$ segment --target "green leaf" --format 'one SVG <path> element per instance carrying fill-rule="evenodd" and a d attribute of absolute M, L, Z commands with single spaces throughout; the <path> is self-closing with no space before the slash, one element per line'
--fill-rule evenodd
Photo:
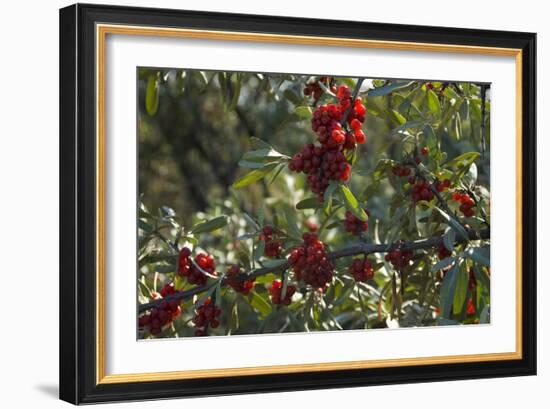
<path fill-rule="evenodd" d="M 312 112 L 310 107 L 306 106 L 300 106 L 296 107 L 294 112 L 299 118 L 304 119 L 310 119 L 312 116 Z"/>
<path fill-rule="evenodd" d="M 142 295 L 150 299 L 153 297 L 151 290 L 148 287 L 145 283 L 143 278 L 143 282 L 142 280 L 138 280 L 138 284 L 140 288 Z"/>
<path fill-rule="evenodd" d="M 427 147 L 431 150 L 433 150 L 437 148 L 438 144 L 438 139 L 433 128 L 430 124 L 426 124 L 423 129 L 423 133 L 425 138 L 425 143 Z"/>
<path fill-rule="evenodd" d="M 383 86 L 372 89 L 367 92 L 367 95 L 371 97 L 378 96 L 383 96 L 395 91 L 400 90 L 409 86 L 415 82 L 413 81 L 396 81 Z"/>
<path fill-rule="evenodd" d="M 145 102 L 146 111 L 150 116 L 154 116 L 157 112 L 159 103 L 159 76 L 153 74 L 149 76 L 146 89 Z"/>
<path fill-rule="evenodd" d="M 486 246 L 476 247 L 467 249 L 464 253 L 466 257 L 467 257 L 478 263 L 487 267 L 490 267 L 490 246 Z"/>
<path fill-rule="evenodd" d="M 267 142 L 259 138 L 255 137 L 250 137 L 250 141 L 253 148 L 258 149 L 263 149 L 267 148 L 268 149 L 273 149 L 271 145 Z"/>
<path fill-rule="evenodd" d="M 298 225 L 295 212 L 289 205 L 286 204 L 283 206 L 283 210 L 287 224 L 289 232 L 291 235 L 297 238 L 300 238 L 302 234 L 298 226 Z"/>
<path fill-rule="evenodd" d="M 453 304 L 458 275 L 459 267 L 458 269 L 460 263 L 456 262 L 453 266 L 445 275 L 440 290 L 441 317 L 445 318 L 449 318 L 452 311 Z"/>
<path fill-rule="evenodd" d="M 293 91 L 289 89 L 286 89 L 283 93 L 284 96 L 291 102 L 296 106 L 302 103 L 302 98 L 301 98 Z"/>
<path fill-rule="evenodd" d="M 439 117 L 441 113 L 441 110 L 439 100 L 437 96 L 433 91 L 434 90 L 428 90 L 427 93 L 428 110 L 435 116 L 433 117 Z"/>
<path fill-rule="evenodd" d="M 311 197 L 305 199 L 301 201 L 296 204 L 296 209 L 300 210 L 309 209 L 318 209 L 322 207 L 323 205 L 319 200 L 317 197 Z"/>
<path fill-rule="evenodd" d="M 261 296 L 255 291 L 252 291 L 250 297 L 250 305 L 264 317 L 268 316 L 271 313 L 272 309 L 269 303 Z"/>
<path fill-rule="evenodd" d="M 138 225 L 140 229 L 147 233 L 151 233 L 154 229 L 153 226 L 152 226 L 146 222 L 140 219 L 138 219 Z"/>
<path fill-rule="evenodd" d="M 253 170 L 245 175 L 239 179 L 233 184 L 233 188 L 238 189 L 247 186 L 260 180 L 266 177 L 277 165 L 277 163 L 269 163 L 261 168 Z"/>
<path fill-rule="evenodd" d="M 463 263 L 457 273 L 457 283 L 454 296 L 453 305 L 453 311 L 458 314 L 462 311 L 467 299 L 468 291 L 468 274 L 465 269 L 465 263 Z"/>
<path fill-rule="evenodd" d="M 406 119 L 406 118 L 397 111 L 396 110 L 392 110 L 390 111 L 396 121 L 402 126 L 406 125 L 407 120 Z M 392 133 L 396 133 L 400 131 L 395 131 Z M 408 128 L 405 128 L 402 130 L 406 129 Z"/>
<path fill-rule="evenodd" d="M 476 160 L 480 155 L 480 154 L 481 153 L 473 151 L 475 152 L 467 152 L 456 157 L 451 160 L 444 166 L 448 167 L 464 167 L 468 166 Z"/>
<path fill-rule="evenodd" d="M 449 251 L 453 252 L 454 250 L 454 243 L 456 239 L 456 235 L 454 230 L 452 229 L 448 229 L 444 235 L 443 240 L 443 242 L 445 246 Z"/>
<path fill-rule="evenodd" d="M 457 100 L 460 98 L 458 94 L 454 91 L 452 87 L 448 86 L 449 87 L 446 87 L 443 93 L 444 96 L 448 99 L 453 100 Z"/>
<path fill-rule="evenodd" d="M 419 120 L 407 121 L 406 120 L 402 115 L 395 111 L 396 112 L 392 112 L 394 115 L 397 121 L 402 124 L 391 131 L 392 134 L 398 134 L 402 133 L 406 130 L 414 127 L 418 127 L 426 122 L 422 120 Z M 406 122 L 403 122 L 404 119 Z"/>
<path fill-rule="evenodd" d="M 449 226 L 464 240 L 468 240 L 469 238 L 468 234 L 462 225 L 444 211 L 441 209 L 437 207 L 435 207 L 443 217 L 446 221 Z"/>
<path fill-rule="evenodd" d="M 333 308 L 338 306 L 349 300 L 351 295 L 355 288 L 355 280 L 351 280 L 345 283 L 345 285 L 337 299 L 332 303 L 331 307 Z"/>
<path fill-rule="evenodd" d="M 243 216 L 246 220 L 256 231 L 260 231 L 261 228 L 260 227 L 252 217 L 247 213 L 243 211 L 242 214 Z"/>
<path fill-rule="evenodd" d="M 254 249 L 253 259 L 256 261 L 260 260 L 260 259 L 263 255 L 265 251 L 265 240 L 259 240 L 256 245 Z"/>
<path fill-rule="evenodd" d="M 196 234 L 214 231 L 223 227 L 228 224 L 228 217 L 224 215 L 223 216 L 219 216 L 209 220 L 205 222 L 200 223 L 192 227 L 190 231 L 192 234 Z"/>
<path fill-rule="evenodd" d="M 286 165 L 283 163 L 279 163 L 275 171 L 270 178 L 270 179 L 267 184 L 269 186 L 271 186 L 275 181 L 282 171 L 285 169 Z"/>
<path fill-rule="evenodd" d="M 258 169 L 264 167 L 266 164 L 263 162 L 258 161 L 258 162 L 247 161 L 245 160 L 240 160 L 238 163 L 239 166 L 251 169 Z M 278 164 L 277 162 L 273 162 L 271 163 Z"/>
<path fill-rule="evenodd" d="M 447 257 L 442 260 L 441 260 L 432 266 L 431 271 L 434 272 L 442 269 L 447 267 L 452 264 L 455 263 L 455 258 L 453 257 Z"/>
<path fill-rule="evenodd" d="M 331 181 L 326 189 L 324 193 L 324 200 L 323 209 L 325 214 L 327 215 L 331 212 L 332 208 L 332 198 L 335 190 L 338 186 L 338 183 L 334 181 Z"/>
<path fill-rule="evenodd" d="M 175 216 L 176 215 L 175 211 L 171 208 L 167 206 L 161 206 L 161 211 L 163 216 L 166 217 L 171 218 Z"/>
<path fill-rule="evenodd" d="M 262 263 L 262 266 L 266 268 L 277 268 L 287 263 L 287 260 L 285 259 L 269 259 L 271 260 L 266 260 L 266 261 Z"/>
<path fill-rule="evenodd" d="M 247 152 L 243 156 L 242 160 L 249 162 L 271 163 L 276 163 L 278 159 L 289 159 L 289 157 L 277 151 L 272 148 L 264 148 L 256 150 Z"/>
<path fill-rule="evenodd" d="M 366 213 L 360 206 L 357 200 L 353 194 L 346 185 L 340 185 L 340 189 L 346 208 L 351 212 L 359 219 L 363 221 L 367 221 L 368 217 Z"/>

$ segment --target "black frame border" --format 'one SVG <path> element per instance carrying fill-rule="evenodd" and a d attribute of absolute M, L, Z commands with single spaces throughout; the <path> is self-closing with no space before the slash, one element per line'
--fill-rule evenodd
<path fill-rule="evenodd" d="M 60 399 L 76 404 L 117 401 L 317 389 L 527 375 L 536 375 L 536 63 L 536 34 L 528 33 L 297 18 L 129 7 L 76 4 L 60 10 L 60 273 Z M 187 28 L 295 35 L 496 47 L 522 49 L 522 96 L 522 191 L 522 283 L 522 360 L 513 360 L 299 373 L 148 382 L 96 384 L 96 193 L 95 189 L 96 157 L 95 23 Z"/>

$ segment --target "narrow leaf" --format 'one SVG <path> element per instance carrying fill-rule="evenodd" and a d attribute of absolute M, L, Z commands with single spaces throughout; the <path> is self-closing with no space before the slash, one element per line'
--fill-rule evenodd
<path fill-rule="evenodd" d="M 243 187 L 247 186 L 260 180 L 266 177 L 277 165 L 277 163 L 269 163 L 263 167 L 258 169 L 253 170 L 242 177 L 235 182 L 234 182 L 233 186 L 235 189 L 239 189 Z"/>
<path fill-rule="evenodd" d="M 192 234 L 196 234 L 214 231 L 223 227 L 228 224 L 228 216 L 218 216 L 208 221 L 200 223 L 192 227 L 190 231 Z"/>
<path fill-rule="evenodd" d="M 366 213 L 359 205 L 358 201 L 348 187 L 344 185 L 340 185 L 340 190 L 342 194 L 345 206 L 350 211 L 359 219 L 363 221 L 367 221 L 368 217 Z"/>

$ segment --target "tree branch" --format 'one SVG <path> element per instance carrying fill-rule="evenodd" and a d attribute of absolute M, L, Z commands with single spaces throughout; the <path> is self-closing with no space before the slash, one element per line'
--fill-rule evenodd
<path fill-rule="evenodd" d="M 409 242 L 397 243 L 375 244 L 369 243 L 360 243 L 329 253 L 329 259 L 337 259 L 361 254 L 384 253 L 388 252 L 397 247 L 406 251 L 434 248 L 443 243 L 443 235 L 439 235 L 428 238 Z M 195 295 L 209 290 L 213 285 L 217 285 L 217 283 L 194 287 L 186 291 L 175 293 L 164 298 L 139 305 L 139 314 L 159 305 L 162 301 L 181 300 L 188 299 Z M 274 267 L 263 267 L 250 272 L 246 274 L 241 274 L 236 278 L 241 281 L 249 280 L 270 273 L 287 269 L 290 267 L 288 261 L 278 266 Z M 467 241 L 486 239 L 490 239 L 490 229 L 485 229 L 478 231 L 468 230 L 468 240 L 458 238 L 455 243 L 463 243 Z M 225 285 L 227 280 L 222 280 L 221 285 Z"/>

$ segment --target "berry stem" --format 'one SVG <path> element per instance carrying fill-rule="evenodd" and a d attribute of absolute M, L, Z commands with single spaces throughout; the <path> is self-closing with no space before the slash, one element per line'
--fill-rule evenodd
<path fill-rule="evenodd" d="M 350 107 L 347 108 L 340 122 L 341 126 L 345 126 L 349 114 L 353 108 L 353 103 L 358 95 L 363 82 L 364 82 L 364 78 L 359 78 L 354 89 L 351 100 L 352 103 L 351 103 Z"/>

